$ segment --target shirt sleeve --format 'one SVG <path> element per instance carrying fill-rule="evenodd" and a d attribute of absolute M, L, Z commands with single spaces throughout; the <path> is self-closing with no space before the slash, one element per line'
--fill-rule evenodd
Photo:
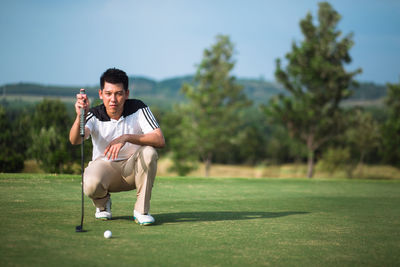
<path fill-rule="evenodd" d="M 146 106 L 146 107 L 140 109 L 139 116 L 139 124 L 144 134 L 145 134 L 154 130 L 158 128 L 160 128 L 158 123 L 157 122 L 157 121 L 150 110 L 149 107 Z"/>

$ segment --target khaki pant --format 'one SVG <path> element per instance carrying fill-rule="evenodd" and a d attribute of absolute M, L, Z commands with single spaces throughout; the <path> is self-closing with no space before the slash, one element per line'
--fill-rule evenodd
<path fill-rule="evenodd" d="M 105 208 L 106 203 L 110 197 L 109 192 L 116 192 L 127 191 L 137 189 L 137 198 L 134 209 L 138 212 L 144 214 L 148 213 L 150 208 L 150 202 L 152 189 L 157 169 L 157 162 L 158 156 L 156 150 L 150 146 L 142 146 L 129 159 L 120 161 L 105 161 L 101 159 L 89 162 L 88 166 L 84 172 L 84 193 L 93 200 L 94 206 L 101 209 Z"/>

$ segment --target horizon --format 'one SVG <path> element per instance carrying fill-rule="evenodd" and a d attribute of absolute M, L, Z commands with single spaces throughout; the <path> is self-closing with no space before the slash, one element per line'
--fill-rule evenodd
<path fill-rule="evenodd" d="M 201 62 L 203 51 L 215 43 L 215 35 L 220 34 L 228 35 L 235 48 L 235 68 L 231 74 L 240 79 L 256 79 L 276 83 L 274 75 L 276 58 L 284 59 L 285 54 L 291 51 L 292 41 L 299 42 L 304 39 L 300 31 L 299 22 L 309 11 L 316 19 L 318 7 L 316 0 L 305 0 L 300 3 L 292 0 L 283 0 L 278 3 L 260 0 L 234 1 L 223 0 L 216 2 L 206 0 L 201 2 L 174 0 L 168 2 L 152 0 L 146 2 L 117 0 L 62 1 L 40 0 L 33 2 L 26 0 L 15 1 L 3 0 L 0 12 L 0 27 L 4 40 L 0 45 L 0 54 L 2 61 L 0 68 L 0 85 L 20 83 L 34 83 L 57 86 L 84 86 L 97 84 L 101 73 L 110 67 L 117 67 L 134 77 L 145 77 L 159 82 L 167 79 L 192 75 L 196 72 L 196 66 Z M 363 73 L 354 77 L 357 81 L 377 84 L 396 83 L 400 81 L 400 1 L 390 0 L 356 0 L 349 2 L 345 0 L 333 0 L 329 2 L 342 17 L 337 27 L 342 33 L 341 37 L 353 33 L 354 46 L 349 50 L 353 62 L 345 67 L 350 71 L 362 67 Z"/>

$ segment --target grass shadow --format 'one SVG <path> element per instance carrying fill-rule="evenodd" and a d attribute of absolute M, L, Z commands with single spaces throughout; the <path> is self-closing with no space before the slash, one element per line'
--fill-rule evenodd
<path fill-rule="evenodd" d="M 290 211 L 284 212 L 244 212 L 222 211 L 217 211 L 213 212 L 189 212 L 169 213 L 155 214 L 154 216 L 156 219 L 156 225 L 167 223 L 198 222 L 217 221 L 242 220 L 262 219 L 275 218 L 293 215 L 308 214 L 309 212 Z"/>
<path fill-rule="evenodd" d="M 128 220 L 133 221 L 133 216 L 113 216 L 111 220 L 111 221 L 114 220 Z"/>
<path fill-rule="evenodd" d="M 275 212 L 244 212 L 222 211 L 215 211 L 213 212 L 186 212 L 170 213 L 152 214 L 155 218 L 156 221 L 154 225 L 160 225 L 166 223 L 198 222 L 217 221 L 244 220 L 276 218 L 281 217 L 293 215 L 309 214 L 311 212 L 297 211 Z M 111 219 L 114 220 L 126 220 L 133 221 L 133 216 L 116 216 Z"/>

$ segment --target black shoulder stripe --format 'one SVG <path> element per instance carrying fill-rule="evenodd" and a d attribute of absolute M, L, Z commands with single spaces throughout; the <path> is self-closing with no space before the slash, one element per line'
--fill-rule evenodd
<path fill-rule="evenodd" d="M 146 107 L 145 110 L 147 113 L 147 114 L 152 122 L 154 124 L 155 128 L 159 128 L 159 126 L 156 119 L 154 117 L 152 113 L 149 108 L 150 107 Z"/>
<path fill-rule="evenodd" d="M 146 109 L 142 109 L 143 114 L 149 124 L 150 124 L 151 128 L 153 128 L 154 131 L 155 127 L 155 126 L 149 117 L 149 114 L 147 114 Z"/>
<path fill-rule="evenodd" d="M 85 123 L 87 123 L 94 115 L 90 112 L 89 111 L 86 117 Z"/>
<path fill-rule="evenodd" d="M 149 124 L 153 129 L 153 130 L 157 128 L 156 127 L 149 116 L 146 109 L 144 108 L 143 107 L 142 111 L 146 119 Z"/>
<path fill-rule="evenodd" d="M 152 112 L 150 112 L 150 113 L 158 129 L 160 127 L 157 121 Z M 148 110 L 150 111 L 150 109 Z"/>

